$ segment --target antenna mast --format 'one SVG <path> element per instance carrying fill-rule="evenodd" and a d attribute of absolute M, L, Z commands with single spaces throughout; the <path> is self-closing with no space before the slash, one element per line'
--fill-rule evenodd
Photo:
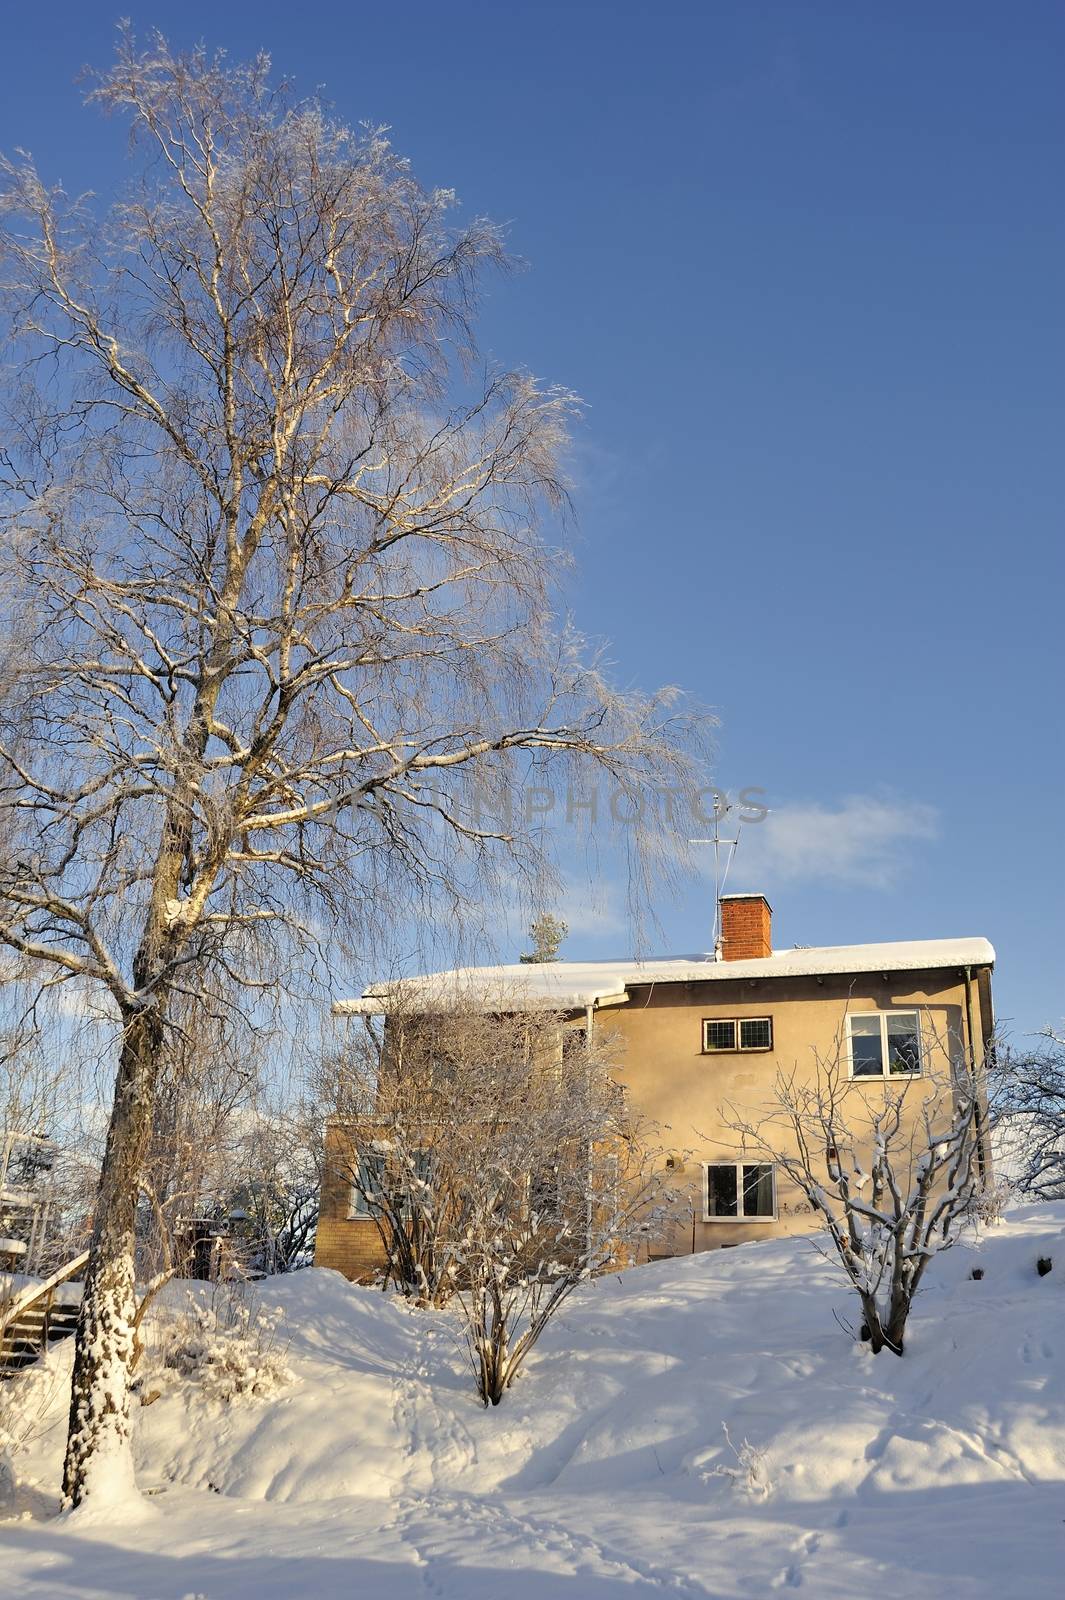
<path fill-rule="evenodd" d="M 730 868 L 738 845 L 741 828 L 737 821 L 735 838 L 722 838 L 720 832 L 721 819 L 730 813 L 732 805 L 722 796 L 715 795 L 712 828 L 712 835 L 708 838 L 694 838 L 687 841 L 693 845 L 711 845 L 714 851 L 714 865 L 715 887 L 713 935 L 713 959 L 718 960 L 722 959 L 722 934 L 721 901 Z"/>

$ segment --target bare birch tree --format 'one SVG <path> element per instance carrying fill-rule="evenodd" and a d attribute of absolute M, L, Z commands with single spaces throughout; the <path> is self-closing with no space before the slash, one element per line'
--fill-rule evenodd
<path fill-rule="evenodd" d="M 47 185 L 25 157 L 2 164 L 0 282 L 13 340 L 0 476 L 8 573 L 8 691 L 0 708 L 0 939 L 14 950 L 106 992 L 120 1020 L 114 1097 L 76 1349 L 64 1489 L 68 1502 L 131 1484 L 128 1399 L 136 1205 L 171 1006 L 198 991 L 212 965 L 254 998 L 254 984 L 290 985 L 324 918 L 361 941 L 413 897 L 445 896 L 457 913 L 499 865 L 529 871 L 531 842 L 474 825 L 468 790 L 511 784 L 520 758 L 598 765 L 632 793 L 647 779 L 692 792 L 691 750 L 699 728 L 665 699 L 614 694 L 572 641 L 551 635 L 543 518 L 563 497 L 558 466 L 574 399 L 523 374 L 479 367 L 469 326 L 481 275 L 503 259 L 499 233 L 485 222 L 451 225 L 452 195 L 424 190 L 378 132 L 352 132 L 270 83 L 266 59 L 234 67 L 201 51 L 178 57 L 157 37 L 141 52 L 122 34 L 115 66 L 98 79 L 89 99 L 130 123 L 134 177 L 126 196 L 106 214 Z"/>
<path fill-rule="evenodd" d="M 857 1296 L 870 1349 L 903 1355 L 905 1330 L 912 1303 L 933 1257 L 953 1244 L 968 1220 L 980 1179 L 978 1102 L 969 1069 L 949 1062 L 941 1070 L 928 1065 L 916 1076 L 907 1061 L 891 1068 L 898 1075 L 881 1080 L 851 1078 L 842 1037 L 829 1057 L 816 1056 L 813 1076 L 796 1070 L 778 1075 L 772 1104 L 763 1114 L 732 1113 L 728 1125 L 740 1136 L 744 1153 L 775 1166 L 803 1195 L 828 1238 L 824 1253 L 838 1262 Z M 927 1064 L 933 1041 L 925 1041 L 922 1051 Z"/>

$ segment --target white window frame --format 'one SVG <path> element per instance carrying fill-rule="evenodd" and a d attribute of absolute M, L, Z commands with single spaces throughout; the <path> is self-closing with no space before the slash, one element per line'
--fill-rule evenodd
<path fill-rule="evenodd" d="M 762 1224 L 778 1221 L 778 1201 L 776 1164 L 771 1162 L 748 1160 L 707 1160 L 702 1162 L 702 1222 L 714 1224 Z M 710 1214 L 708 1208 L 708 1170 L 712 1167 L 730 1167 L 736 1169 L 737 1181 L 737 1208 L 743 1205 L 743 1176 L 742 1169 L 746 1166 L 769 1166 L 771 1174 L 773 1204 L 771 1213 L 748 1215 L 739 1209 L 734 1217 Z"/>
<path fill-rule="evenodd" d="M 772 1014 L 760 1014 L 756 1016 L 741 1016 L 703 1017 L 702 1022 L 702 1053 L 710 1055 L 735 1054 L 771 1053 L 774 1048 L 774 1027 Z M 742 1044 L 742 1023 L 765 1022 L 769 1027 L 769 1044 L 765 1046 L 759 1045 L 754 1046 Z M 732 1023 L 734 1028 L 734 1043 L 730 1046 L 713 1046 L 708 1043 L 708 1032 L 710 1024 Z"/>
<path fill-rule="evenodd" d="M 922 1076 L 924 1063 L 923 1030 L 923 1016 L 921 1007 L 913 1006 L 887 1010 L 877 1010 L 865 1012 L 847 1012 L 847 1046 L 849 1078 L 856 1082 L 880 1082 L 915 1079 Z M 908 1072 L 891 1072 L 890 1067 L 887 1024 L 889 1018 L 913 1016 L 916 1020 L 916 1031 L 918 1054 L 918 1064 L 916 1069 Z M 882 1068 L 879 1074 L 855 1072 L 854 1065 L 852 1021 L 865 1020 L 876 1017 L 880 1022 Z"/>

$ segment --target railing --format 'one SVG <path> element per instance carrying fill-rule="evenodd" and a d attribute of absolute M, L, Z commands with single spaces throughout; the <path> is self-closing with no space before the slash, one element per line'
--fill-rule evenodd
<path fill-rule="evenodd" d="M 5 1306 L 0 1308 L 0 1340 L 13 1324 L 27 1311 L 35 1307 L 38 1302 L 48 1299 L 57 1287 L 77 1276 L 87 1263 L 89 1251 L 85 1251 L 66 1263 L 43 1282 L 29 1285 L 21 1291 Z"/>

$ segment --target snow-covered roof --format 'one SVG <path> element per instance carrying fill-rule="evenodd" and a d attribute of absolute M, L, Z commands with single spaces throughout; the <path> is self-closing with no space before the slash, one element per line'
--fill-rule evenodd
<path fill-rule="evenodd" d="M 744 979 L 762 979 L 874 972 L 917 971 L 992 966 L 996 957 L 992 945 L 984 938 L 905 941 L 831 947 L 799 947 L 777 951 L 763 959 L 725 961 L 706 956 L 588 962 L 559 961 L 539 964 L 508 964 L 456 969 L 368 987 L 361 997 L 335 1003 L 335 1014 L 374 1014 L 386 1010 L 388 995 L 399 989 L 409 1003 L 413 998 L 439 1007 L 458 997 L 498 1010 L 542 1008 L 566 1010 L 625 1003 L 630 989 L 651 984 L 684 983 Z"/>

